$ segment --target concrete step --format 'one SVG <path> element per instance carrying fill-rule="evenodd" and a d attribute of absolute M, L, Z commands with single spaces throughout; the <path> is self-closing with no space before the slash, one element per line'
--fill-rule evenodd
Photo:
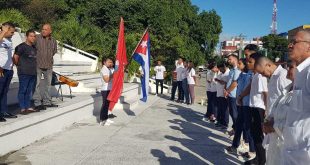
<path fill-rule="evenodd" d="M 64 102 L 59 101 L 58 99 L 54 100 L 60 106 L 57 108 L 53 108 L 43 111 L 26 115 L 18 115 L 18 119 L 10 119 L 4 123 L 0 123 L 0 156 L 2 156 L 9 153 L 20 149 L 30 144 L 47 136 L 63 130 L 74 123 L 85 119 L 89 119 L 93 118 L 99 121 L 99 116 L 102 103 L 102 99 L 100 93 L 86 93 L 82 94 L 78 94 L 72 99 L 64 98 Z M 133 97 L 124 97 L 117 103 L 113 112 L 124 111 L 127 115 L 134 116 L 134 110 L 139 104 L 138 84 L 129 84 L 125 83 L 123 95 Z"/>

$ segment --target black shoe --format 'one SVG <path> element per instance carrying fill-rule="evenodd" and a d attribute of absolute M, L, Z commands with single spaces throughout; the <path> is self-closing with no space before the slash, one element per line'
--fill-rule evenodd
<path fill-rule="evenodd" d="M 33 109 L 37 110 L 35 111 L 46 110 L 46 107 L 42 105 L 38 105 L 40 106 L 35 106 L 35 108 Z"/>
<path fill-rule="evenodd" d="M 48 105 L 44 105 L 49 108 L 54 107 L 58 107 L 58 105 L 54 104 L 50 104 Z"/>
<path fill-rule="evenodd" d="M 258 162 L 256 156 L 254 159 L 244 162 L 244 165 L 258 165 Z"/>
<path fill-rule="evenodd" d="M 117 116 L 113 114 L 109 114 L 108 117 L 109 118 L 113 118 L 117 117 Z"/>
<path fill-rule="evenodd" d="M 6 122 L 6 119 L 2 117 L 0 117 L 0 122 Z"/>
<path fill-rule="evenodd" d="M 4 113 L 4 118 L 17 118 L 17 116 L 10 113 Z"/>

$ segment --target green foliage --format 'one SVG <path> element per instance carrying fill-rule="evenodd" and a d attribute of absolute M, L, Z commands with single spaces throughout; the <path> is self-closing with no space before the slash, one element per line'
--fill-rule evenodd
<path fill-rule="evenodd" d="M 8 21 L 13 22 L 19 27 L 23 29 L 22 30 L 26 31 L 27 30 L 30 28 L 30 22 L 27 17 L 26 17 L 19 11 L 15 9 L 3 9 L 5 10 L 0 10 L 0 23 L 3 23 Z"/>
<path fill-rule="evenodd" d="M 263 37 L 262 39 L 263 43 L 263 46 L 266 50 L 267 48 L 268 57 L 274 60 L 274 59 L 278 57 L 281 58 L 288 50 L 287 46 L 288 44 L 288 40 L 285 38 L 274 34 L 270 34 L 268 35 Z"/>
<path fill-rule="evenodd" d="M 49 22 L 53 24 L 53 33 L 56 38 L 62 42 L 96 54 L 100 54 L 100 57 L 115 56 L 118 31 L 120 17 L 124 17 L 125 25 L 127 52 L 129 62 L 128 69 L 130 75 L 138 70 L 138 66 L 131 61 L 131 56 L 144 30 L 148 27 L 150 32 L 152 61 L 162 60 L 168 71 L 174 69 L 174 61 L 179 57 L 183 57 L 194 62 L 195 66 L 203 64 L 213 57 L 213 53 L 219 40 L 219 35 L 222 30 L 221 18 L 214 10 L 199 12 L 198 6 L 193 6 L 190 0 L 92 0 L 28 0 L 24 2 L 17 0 L 8 0 L 12 3 L 10 6 L 20 10 L 29 17 L 34 27 L 38 29 L 44 23 Z"/>

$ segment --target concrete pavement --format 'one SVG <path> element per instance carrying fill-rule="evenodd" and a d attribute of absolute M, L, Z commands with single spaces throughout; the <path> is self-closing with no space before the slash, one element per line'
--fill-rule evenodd
<path fill-rule="evenodd" d="M 151 165 L 182 164 L 186 165 L 195 164 L 217 164 L 221 165 L 242 163 L 236 156 L 224 154 L 224 147 L 230 144 L 231 140 L 222 132 L 215 129 L 213 124 L 204 122 L 201 120 L 206 110 L 206 106 L 196 105 L 189 106 L 168 101 L 167 97 L 162 98 L 151 96 L 147 104 L 142 104 L 131 112 L 119 111 L 112 112 L 118 117 L 112 119 L 116 122 L 110 126 L 100 126 L 93 120 L 85 120 L 75 124 L 65 131 L 43 139 L 25 148 L 14 153 L 1 158 L 0 162 L 6 164 L 20 164 L 47 165 L 52 164 L 65 165 L 76 164 L 83 165 L 87 164 L 122 165 Z"/>

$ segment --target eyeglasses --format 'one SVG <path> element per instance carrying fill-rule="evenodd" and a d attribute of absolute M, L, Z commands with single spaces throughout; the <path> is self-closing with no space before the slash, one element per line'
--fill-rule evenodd
<path fill-rule="evenodd" d="M 301 40 L 299 41 L 295 39 L 293 39 L 289 42 L 289 46 L 290 44 L 294 45 L 298 43 L 304 42 L 309 43 L 310 43 L 310 41 Z"/>

